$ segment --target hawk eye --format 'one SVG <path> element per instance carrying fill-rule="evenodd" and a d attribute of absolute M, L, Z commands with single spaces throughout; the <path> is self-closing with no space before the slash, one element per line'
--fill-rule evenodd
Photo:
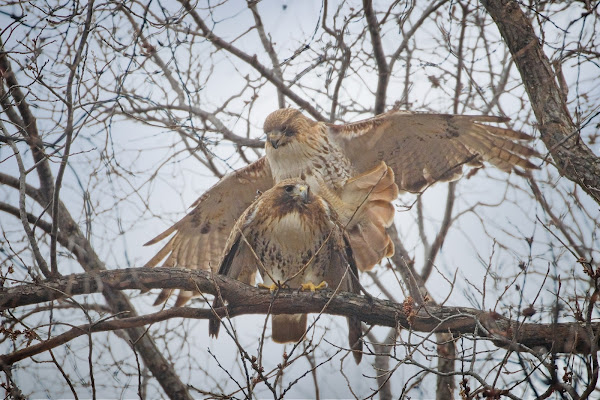
<path fill-rule="evenodd" d="M 293 129 L 288 126 L 284 126 L 282 129 L 282 134 L 283 132 L 285 136 L 293 136 L 295 133 Z"/>
<path fill-rule="evenodd" d="M 294 189 L 294 186 L 292 185 L 289 185 L 285 186 L 285 191 L 288 193 L 292 193 Z"/>

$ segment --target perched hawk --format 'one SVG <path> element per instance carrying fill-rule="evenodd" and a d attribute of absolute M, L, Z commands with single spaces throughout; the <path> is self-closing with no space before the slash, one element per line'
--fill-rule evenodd
<path fill-rule="evenodd" d="M 345 229 L 332 206 L 321 197 L 313 193 L 305 182 L 297 178 L 284 180 L 264 193 L 244 212 L 235 225 L 226 243 L 223 260 L 219 268 L 218 273 L 253 285 L 256 271 L 261 274 L 265 286 L 273 290 L 280 286 L 308 290 L 327 287 L 331 289 L 359 293 L 356 265 Z M 304 337 L 307 325 L 307 314 L 272 315 L 272 339 L 277 343 L 296 342 Z M 361 320 L 349 316 L 349 345 L 358 364 L 362 358 Z M 209 321 L 209 334 L 217 337 L 220 325 L 216 318 Z M 219 299 L 215 298 L 214 307 L 221 306 Z"/>
<path fill-rule="evenodd" d="M 347 228 L 359 270 L 368 269 L 392 252 L 393 248 L 384 228 L 391 224 L 393 216 L 390 203 L 397 195 L 397 189 L 390 180 L 394 179 L 401 191 L 419 192 L 437 181 L 450 181 L 460 177 L 463 165 L 479 167 L 485 161 L 508 173 L 513 167 L 535 168 L 527 159 L 537 153 L 519 142 L 533 139 L 528 135 L 508 129 L 488 125 L 483 122 L 505 122 L 507 118 L 486 116 L 466 116 L 392 111 L 363 121 L 342 125 L 331 124 L 311 120 L 295 109 L 281 109 L 269 115 L 264 124 L 264 130 L 267 135 L 266 156 L 245 167 L 228 174 L 199 198 L 192 206 L 193 210 L 174 225 L 145 245 L 150 245 L 173 235 L 166 244 L 145 266 L 154 267 L 166 258 L 163 266 L 216 270 L 228 236 L 235 222 L 254 199 L 257 191 L 265 191 L 284 179 L 300 177 L 307 181 L 312 191 L 324 197 L 332 205 Z M 182 291 L 179 295 L 176 305 L 183 305 L 193 293 Z M 170 296 L 170 291 L 164 290 L 155 303 L 162 303 Z M 377 184 L 377 194 L 373 188 Z"/>

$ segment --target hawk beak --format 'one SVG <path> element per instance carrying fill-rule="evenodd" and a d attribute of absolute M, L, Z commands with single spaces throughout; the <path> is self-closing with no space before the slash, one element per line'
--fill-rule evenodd
<path fill-rule="evenodd" d="M 270 143 L 275 150 L 279 147 L 279 143 L 282 137 L 283 136 L 281 132 L 276 131 L 272 131 L 267 133 L 267 138 Z"/>
<path fill-rule="evenodd" d="M 300 184 L 302 185 L 298 185 L 298 194 L 302 199 L 305 204 L 308 200 L 309 194 L 309 187 L 306 185 L 304 185 Z"/>

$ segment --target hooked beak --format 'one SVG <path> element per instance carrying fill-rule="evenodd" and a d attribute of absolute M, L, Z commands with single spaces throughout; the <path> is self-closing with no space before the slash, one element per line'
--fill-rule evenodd
<path fill-rule="evenodd" d="M 304 202 L 306 203 L 308 201 L 309 193 L 309 187 L 306 185 L 300 184 L 302 185 L 298 185 L 298 194 L 303 201 Z"/>
<path fill-rule="evenodd" d="M 276 131 L 272 131 L 267 133 L 267 138 L 270 143 L 275 150 L 279 147 L 279 143 L 282 137 L 283 136 L 281 132 Z"/>

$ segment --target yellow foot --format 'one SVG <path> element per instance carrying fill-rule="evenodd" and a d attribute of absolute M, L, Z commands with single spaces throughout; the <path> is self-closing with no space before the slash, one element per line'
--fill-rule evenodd
<path fill-rule="evenodd" d="M 327 282 L 323 281 L 318 285 L 316 286 L 311 282 L 301 284 L 301 290 L 303 291 L 307 291 L 309 290 L 313 292 L 318 290 L 322 290 L 327 288 L 328 286 Z"/>
<path fill-rule="evenodd" d="M 262 283 L 258 283 L 257 287 L 263 289 L 267 289 L 271 292 L 277 291 L 276 290 L 280 287 L 275 283 L 270 284 L 272 285 L 266 285 Z"/>

